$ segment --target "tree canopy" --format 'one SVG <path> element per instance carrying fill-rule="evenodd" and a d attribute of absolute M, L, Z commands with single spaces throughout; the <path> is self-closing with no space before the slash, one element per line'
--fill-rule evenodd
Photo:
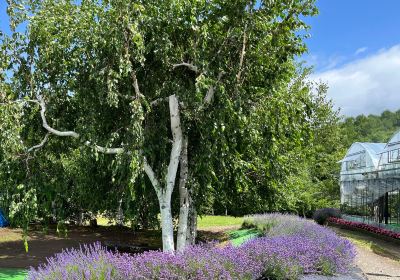
<path fill-rule="evenodd" d="M 0 185 L 3 191 L 10 192 L 15 205 L 26 205 L 26 194 L 36 197 L 21 217 L 25 224 L 34 217 L 44 220 L 71 220 L 83 214 L 106 213 L 115 218 L 120 212 L 135 226 L 145 227 L 157 219 L 158 207 L 161 214 L 164 249 L 174 250 L 172 217 L 179 214 L 178 250 L 190 233 L 190 216 L 214 209 L 222 209 L 236 215 L 278 209 L 297 211 L 300 207 L 297 202 L 287 203 L 285 196 L 295 198 L 295 193 L 314 183 L 323 168 L 316 163 L 326 160 L 311 155 L 316 152 L 330 153 L 325 137 L 339 120 L 325 96 L 326 86 L 313 84 L 307 81 L 308 70 L 295 63 L 295 58 L 306 51 L 304 39 L 308 27 L 302 19 L 317 13 L 313 0 L 257 1 L 198 0 L 138 1 L 111 0 L 105 1 L 19 1 L 10 3 L 9 12 L 13 33 L 9 36 L 1 33 L 0 46 L 0 116 L 3 121 L 0 125 Z M 23 33 L 14 28 L 20 24 L 27 25 Z M 21 213 L 17 206 L 11 213 Z"/>

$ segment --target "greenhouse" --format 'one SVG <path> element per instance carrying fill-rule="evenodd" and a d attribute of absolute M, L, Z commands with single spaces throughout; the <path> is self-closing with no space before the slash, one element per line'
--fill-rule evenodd
<path fill-rule="evenodd" d="M 341 208 L 347 219 L 377 225 L 395 230 L 400 231 L 400 196 L 399 192 L 400 186 L 400 130 L 391 139 L 387 144 L 383 143 L 365 143 L 355 142 L 349 149 L 344 158 L 340 161 L 341 165 L 340 178 Z"/>

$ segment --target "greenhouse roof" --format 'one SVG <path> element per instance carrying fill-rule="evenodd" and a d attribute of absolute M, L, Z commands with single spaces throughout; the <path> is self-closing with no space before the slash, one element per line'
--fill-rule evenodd
<path fill-rule="evenodd" d="M 378 162 L 379 160 L 380 155 L 379 155 L 384 149 L 386 145 L 385 143 L 380 143 L 354 142 L 347 152 L 345 157 L 340 161 L 338 162 L 342 162 L 347 160 L 353 157 L 354 155 L 359 153 L 364 150 L 368 153 L 372 160 Z"/>
<path fill-rule="evenodd" d="M 400 131 L 397 131 L 392 137 L 385 147 L 380 153 L 381 154 L 388 151 L 393 150 L 395 148 L 399 148 L 400 146 Z"/>
<path fill-rule="evenodd" d="M 365 147 L 365 149 L 369 151 L 371 155 L 374 155 L 375 157 L 379 157 L 378 153 L 379 155 L 382 152 L 386 145 L 386 143 L 360 143 L 361 145 Z"/>

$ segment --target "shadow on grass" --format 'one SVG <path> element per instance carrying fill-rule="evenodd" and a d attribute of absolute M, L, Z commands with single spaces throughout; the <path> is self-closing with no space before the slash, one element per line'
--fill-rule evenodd
<path fill-rule="evenodd" d="M 27 275 L 27 270 L 17 269 L 4 269 L 0 268 L 0 279 L 15 280 L 24 280 Z"/>

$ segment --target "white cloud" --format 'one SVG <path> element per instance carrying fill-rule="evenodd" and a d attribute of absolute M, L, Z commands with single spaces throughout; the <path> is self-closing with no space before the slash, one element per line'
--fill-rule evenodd
<path fill-rule="evenodd" d="M 361 59 L 350 62 L 343 66 L 333 69 L 314 74 L 311 78 L 314 80 L 326 82 L 329 86 L 328 95 L 334 102 L 336 107 L 341 109 L 341 113 L 347 116 L 353 116 L 361 114 L 379 114 L 385 110 L 396 110 L 400 109 L 400 44 L 389 49 L 385 49 L 381 50 L 375 54 Z"/>
<path fill-rule="evenodd" d="M 355 55 L 358 55 L 365 52 L 367 49 L 367 47 L 364 47 L 360 48 L 355 51 Z"/>

